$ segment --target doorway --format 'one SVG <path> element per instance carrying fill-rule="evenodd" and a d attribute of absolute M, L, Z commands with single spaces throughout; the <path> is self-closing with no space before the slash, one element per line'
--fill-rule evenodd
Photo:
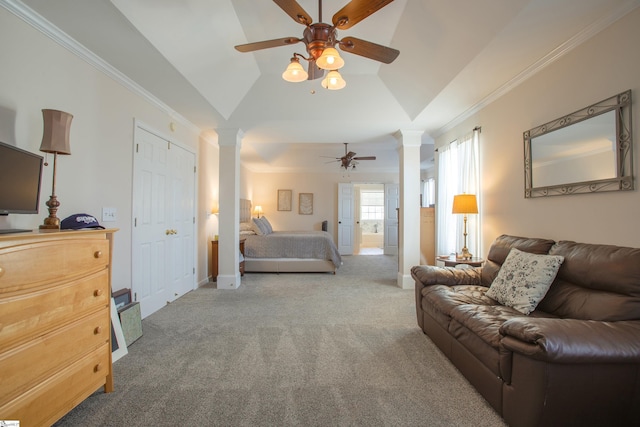
<path fill-rule="evenodd" d="M 354 184 L 356 197 L 356 242 L 354 254 L 359 255 L 382 255 L 384 252 L 384 240 L 385 198 L 385 189 L 383 184 Z"/>

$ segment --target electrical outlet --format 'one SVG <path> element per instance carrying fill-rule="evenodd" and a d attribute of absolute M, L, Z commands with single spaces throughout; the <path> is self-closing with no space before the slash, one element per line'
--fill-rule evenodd
<path fill-rule="evenodd" d="M 117 221 L 117 209 L 114 207 L 103 207 L 102 210 L 102 222 L 113 222 Z"/>

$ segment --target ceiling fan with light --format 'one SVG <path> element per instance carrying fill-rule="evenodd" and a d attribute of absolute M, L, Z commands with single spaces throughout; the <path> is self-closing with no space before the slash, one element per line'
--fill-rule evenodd
<path fill-rule="evenodd" d="M 337 30 L 344 30 L 350 28 L 393 1 L 394 0 L 352 0 L 332 16 L 332 25 L 322 22 L 322 0 L 319 0 L 319 22 L 312 23 L 312 19 L 296 0 L 272 0 L 295 21 L 306 26 L 302 38 L 288 37 L 245 44 L 234 46 L 239 52 L 250 52 L 263 49 L 291 45 L 301 42 L 305 44 L 309 57 L 300 54 L 294 53 L 287 68 L 283 74 L 283 79 L 292 82 L 298 82 L 320 78 L 324 76 L 324 70 L 328 71 L 326 78 L 322 80 L 322 87 L 332 90 L 342 89 L 346 83 L 337 70 L 344 65 L 344 61 L 336 50 L 336 46 L 344 51 L 388 64 L 394 61 L 399 54 L 398 50 L 353 37 L 337 38 Z M 308 62 L 308 73 L 300 63 L 300 57 Z"/>
<path fill-rule="evenodd" d="M 348 150 L 348 143 L 344 143 L 345 147 L 345 155 L 341 157 L 335 157 L 335 161 L 336 160 L 340 162 L 340 167 L 342 167 L 346 170 L 355 169 L 360 160 L 376 160 L 376 156 L 362 156 L 356 157 L 356 153 Z"/>

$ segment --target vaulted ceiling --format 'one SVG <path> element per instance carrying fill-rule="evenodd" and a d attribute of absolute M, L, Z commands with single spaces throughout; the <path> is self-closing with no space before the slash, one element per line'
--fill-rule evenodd
<path fill-rule="evenodd" d="M 305 172 L 336 172 L 338 163 L 328 163 L 320 156 L 342 156 L 345 142 L 359 155 L 377 155 L 377 161 L 360 162 L 359 169 L 366 171 L 398 171 L 397 141 L 393 135 L 399 130 L 423 130 L 422 167 L 428 168 L 434 152 L 431 139 L 640 4 L 640 0 L 446 0 L 396 0 L 348 30 L 339 31 L 338 38 L 352 36 L 400 50 L 400 55 L 392 64 L 385 64 L 341 51 L 346 65 L 340 70 L 348 85 L 341 91 L 329 91 L 320 87 L 320 79 L 289 84 L 280 77 L 294 52 L 306 55 L 303 43 L 246 53 L 236 51 L 234 45 L 292 36 L 300 39 L 304 28 L 270 0 L 22 0 L 28 6 L 204 131 L 220 128 L 240 128 L 244 133 L 241 152 L 242 162 L 254 171 Z M 348 0 L 323 0 L 321 21 L 329 23 L 333 14 L 344 6 Z M 317 22 L 319 15 L 318 0 L 298 0 L 299 5 Z"/>

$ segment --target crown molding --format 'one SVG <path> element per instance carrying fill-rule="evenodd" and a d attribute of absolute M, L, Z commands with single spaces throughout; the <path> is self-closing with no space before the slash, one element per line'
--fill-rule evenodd
<path fill-rule="evenodd" d="M 441 136 L 469 118 L 522 83 L 527 80 L 540 71 L 556 61 L 580 45 L 635 9 L 640 6 L 640 0 L 630 0 L 613 11 L 608 15 L 597 20 L 569 39 L 517 75 L 461 114 L 435 132 L 434 133 L 434 138 Z"/>
<path fill-rule="evenodd" d="M 1 6 L 39 31 L 116 82 L 136 94 L 140 96 L 152 105 L 169 115 L 171 119 L 179 122 L 193 132 L 200 134 L 201 129 L 124 74 L 61 30 L 31 8 L 20 1 L 16 0 L 0 0 L 0 6 Z"/>

